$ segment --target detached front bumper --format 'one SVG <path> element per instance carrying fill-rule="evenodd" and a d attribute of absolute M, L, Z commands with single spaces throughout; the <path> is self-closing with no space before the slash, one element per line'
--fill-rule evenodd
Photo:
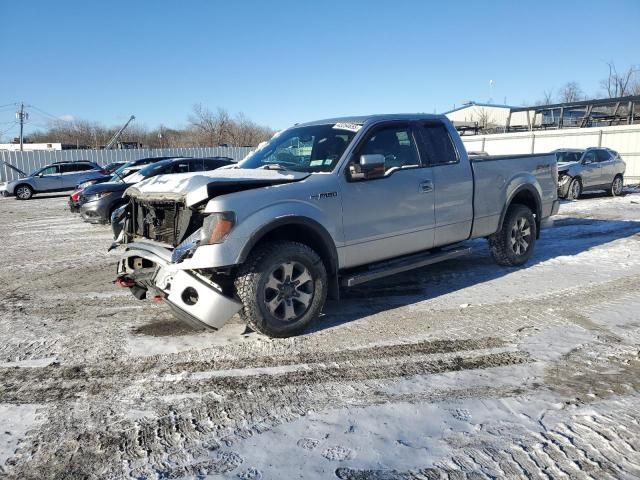
<path fill-rule="evenodd" d="M 172 309 L 177 317 L 189 323 L 216 329 L 220 328 L 235 314 L 242 308 L 241 304 L 235 300 L 224 295 L 218 286 L 205 277 L 189 270 L 180 269 L 171 263 L 171 252 L 161 247 L 141 242 L 126 244 L 126 249 L 122 255 L 117 267 L 117 278 L 125 282 L 133 282 L 138 291 L 144 290 L 162 298 Z"/>

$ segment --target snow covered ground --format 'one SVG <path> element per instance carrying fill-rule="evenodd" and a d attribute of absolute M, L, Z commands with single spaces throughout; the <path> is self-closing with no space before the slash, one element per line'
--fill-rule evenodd
<path fill-rule="evenodd" d="M 495 266 L 483 241 L 476 241 L 471 256 L 381 280 L 346 292 L 344 300 L 327 304 L 323 318 L 308 333 L 295 338 L 272 340 L 245 331 L 237 318 L 218 332 L 195 331 L 173 319 L 165 306 L 137 300 L 112 284 L 116 254 L 105 251 L 111 240 L 107 227 L 87 225 L 64 209 L 64 196 L 37 197 L 27 202 L 0 198 L 0 228 L 4 264 L 0 274 L 0 478 L 233 478 L 256 479 L 323 478 L 358 479 L 489 478 L 640 478 L 640 191 L 616 198 L 595 195 L 565 204 L 545 229 L 527 268 L 513 269 Z"/>

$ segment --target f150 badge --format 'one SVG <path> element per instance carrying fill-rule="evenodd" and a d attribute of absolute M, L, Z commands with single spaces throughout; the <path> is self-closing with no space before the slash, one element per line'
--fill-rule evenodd
<path fill-rule="evenodd" d="M 311 199 L 318 199 L 318 200 L 322 199 L 326 199 L 336 197 L 338 196 L 338 193 L 334 191 L 335 192 L 326 192 L 313 195 L 310 196 Z"/>

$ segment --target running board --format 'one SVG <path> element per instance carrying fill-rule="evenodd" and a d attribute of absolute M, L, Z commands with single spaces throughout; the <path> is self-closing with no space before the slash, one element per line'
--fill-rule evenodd
<path fill-rule="evenodd" d="M 465 247 L 433 253 L 424 253 L 413 255 L 371 265 L 366 269 L 348 273 L 341 279 L 341 286 L 350 287 L 381 278 L 414 269 L 467 255 L 471 253 L 471 247 Z"/>

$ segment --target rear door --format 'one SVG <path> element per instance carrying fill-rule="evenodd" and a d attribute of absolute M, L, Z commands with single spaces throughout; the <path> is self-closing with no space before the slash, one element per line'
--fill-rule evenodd
<path fill-rule="evenodd" d="M 80 166 L 81 168 L 82 164 L 71 163 L 67 164 L 62 164 L 61 167 L 62 171 L 61 182 L 62 183 L 61 188 L 65 189 L 69 188 L 70 189 L 75 187 L 79 182 L 81 175 Z"/>
<path fill-rule="evenodd" d="M 76 170 L 75 181 L 74 186 L 84 181 L 88 180 L 102 176 L 102 173 L 98 170 L 98 166 L 88 163 L 76 163 L 74 165 Z"/>
<path fill-rule="evenodd" d="M 615 175 L 615 164 L 614 159 L 610 152 L 605 149 L 598 149 L 596 153 L 598 161 L 600 168 L 600 185 L 607 186 L 611 184 Z"/>
<path fill-rule="evenodd" d="M 416 145 L 414 127 L 408 122 L 387 122 L 373 127 L 359 143 L 346 167 L 342 172 L 340 186 L 343 210 L 344 250 L 344 267 L 352 267 L 427 249 L 433 247 L 435 222 L 434 209 L 433 174 L 421 160 Z M 385 158 L 385 173 L 383 177 L 372 179 L 354 180 L 349 177 L 349 165 L 359 162 L 360 156 L 367 154 L 382 154 Z"/>
<path fill-rule="evenodd" d="M 467 239 L 470 235 L 473 221 L 473 177 L 470 162 L 463 162 L 444 123 L 432 120 L 418 123 L 418 129 L 420 136 L 421 157 L 428 165 L 433 177 L 435 197 L 435 227 L 434 246 L 446 245 Z"/>

